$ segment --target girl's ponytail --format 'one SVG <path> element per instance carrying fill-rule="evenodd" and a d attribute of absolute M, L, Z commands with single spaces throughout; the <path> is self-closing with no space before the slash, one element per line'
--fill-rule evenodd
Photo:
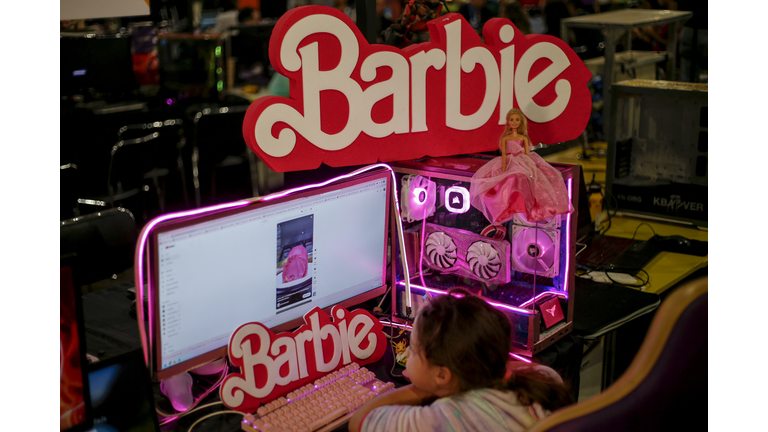
<path fill-rule="evenodd" d="M 555 378 L 544 370 L 544 366 L 532 365 L 522 367 L 518 367 L 513 370 L 508 369 L 506 378 L 496 388 L 500 390 L 512 390 L 517 394 L 519 402 L 523 405 L 529 406 L 534 403 L 538 403 L 547 410 L 552 411 L 573 404 L 573 399 L 570 393 L 566 389 L 559 377 Z"/>

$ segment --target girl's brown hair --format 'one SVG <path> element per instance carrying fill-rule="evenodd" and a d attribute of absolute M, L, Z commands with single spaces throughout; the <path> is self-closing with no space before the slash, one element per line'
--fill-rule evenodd
<path fill-rule="evenodd" d="M 505 380 L 505 376 L 511 348 L 511 325 L 507 316 L 481 299 L 460 288 L 453 288 L 448 294 L 435 297 L 419 311 L 413 330 L 419 333 L 420 345 L 426 360 L 435 365 L 447 367 L 458 378 L 460 391 L 484 388 L 493 388 L 501 390 L 514 390 L 522 404 L 527 405 L 537 402 L 547 409 L 553 410 L 572 403 L 570 395 L 560 383 L 532 368 L 517 369 L 510 378 Z"/>

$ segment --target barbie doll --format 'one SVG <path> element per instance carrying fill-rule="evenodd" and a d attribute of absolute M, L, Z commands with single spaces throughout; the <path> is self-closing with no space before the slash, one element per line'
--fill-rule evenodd
<path fill-rule="evenodd" d="M 570 209 L 567 191 L 561 173 L 546 162 L 537 154 L 530 151 L 530 140 L 527 133 L 527 119 L 519 109 L 512 109 L 506 114 L 507 123 L 499 142 L 501 157 L 494 158 L 478 170 L 472 178 L 470 190 L 471 204 L 482 212 L 492 224 L 499 224 L 510 220 L 515 213 L 524 213 L 528 221 L 535 222 L 557 214 L 567 213 Z"/>

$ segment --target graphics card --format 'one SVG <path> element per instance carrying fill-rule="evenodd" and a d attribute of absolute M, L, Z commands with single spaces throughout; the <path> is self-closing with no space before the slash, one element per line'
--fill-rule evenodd
<path fill-rule="evenodd" d="M 424 254 L 424 263 L 430 268 L 444 274 L 455 274 L 490 284 L 502 284 L 510 282 L 510 244 L 505 240 L 498 240 L 486 237 L 466 231 L 433 224 L 425 224 L 424 245 L 422 249 Z"/>

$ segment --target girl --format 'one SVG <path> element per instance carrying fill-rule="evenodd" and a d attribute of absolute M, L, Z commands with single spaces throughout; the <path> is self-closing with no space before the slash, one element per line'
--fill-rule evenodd
<path fill-rule="evenodd" d="M 554 410 L 569 404 L 571 399 L 560 378 L 552 369 L 542 366 L 508 362 L 511 345 L 511 323 L 504 314 L 463 289 L 452 289 L 449 294 L 436 297 L 419 311 L 413 327 L 405 373 L 412 383 L 371 400 L 356 411 L 349 423 L 350 432 L 381 430 L 392 431 L 523 431 Z"/>
<path fill-rule="evenodd" d="M 507 123 L 499 142 L 501 157 L 495 158 L 483 166 L 473 175 L 470 188 L 471 204 L 483 213 L 492 224 L 499 224 L 510 220 L 515 213 L 524 213 L 528 221 L 534 222 L 559 214 L 567 213 L 570 209 L 567 191 L 561 173 L 546 162 L 538 154 L 530 152 L 530 140 L 527 133 L 527 119 L 519 109 L 512 109 L 506 114 Z"/>

